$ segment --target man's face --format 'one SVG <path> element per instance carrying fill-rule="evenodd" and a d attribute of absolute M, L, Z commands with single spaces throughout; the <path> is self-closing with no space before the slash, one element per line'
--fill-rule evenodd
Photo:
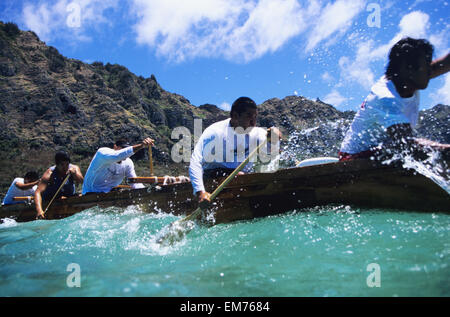
<path fill-rule="evenodd" d="M 245 130 L 251 127 L 255 127 L 256 125 L 257 110 L 255 109 L 247 109 L 246 111 L 239 114 L 235 112 L 233 112 L 232 117 L 236 123 L 236 127 L 241 127 Z"/>
<path fill-rule="evenodd" d="M 69 166 L 70 162 L 68 161 L 64 161 L 60 162 L 60 163 L 56 165 L 56 170 L 61 174 L 66 174 L 69 168 Z"/>
<path fill-rule="evenodd" d="M 414 67 L 405 65 L 405 72 L 407 76 L 408 81 L 413 85 L 415 89 L 426 89 L 428 85 L 430 77 L 431 71 L 431 66 L 427 58 L 424 54 L 419 57 L 418 64 Z"/>

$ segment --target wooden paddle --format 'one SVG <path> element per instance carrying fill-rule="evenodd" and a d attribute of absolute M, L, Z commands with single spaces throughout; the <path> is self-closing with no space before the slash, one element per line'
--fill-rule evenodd
<path fill-rule="evenodd" d="M 157 242 L 161 244 L 167 241 L 171 244 L 176 241 L 182 240 L 183 236 L 193 229 L 193 225 L 188 222 L 190 221 L 197 220 L 201 215 L 203 210 L 200 205 L 196 210 L 189 215 L 182 219 L 178 220 L 171 224 L 167 232 L 162 236 L 157 239 Z M 259 149 L 267 143 L 267 137 L 254 151 L 250 153 L 248 157 L 221 183 L 211 195 L 210 198 L 211 201 L 217 197 L 224 187 L 228 185 L 234 178 L 248 163 L 253 156 L 258 153 Z"/>
<path fill-rule="evenodd" d="M 152 146 L 153 145 L 149 144 L 149 155 L 150 171 L 150 175 L 153 176 L 154 176 L 153 170 L 153 166 L 152 151 Z"/>
<path fill-rule="evenodd" d="M 46 208 L 43 212 L 43 216 L 45 216 L 45 214 L 51 205 L 54 200 L 61 190 L 63 186 L 64 186 L 71 174 L 70 171 L 67 176 L 65 178 L 55 194 L 49 203 Z"/>
<path fill-rule="evenodd" d="M 128 178 L 128 182 L 131 183 L 138 183 L 157 184 L 163 184 L 166 179 L 166 177 L 162 177 L 152 176 L 150 177 L 132 177 Z M 186 182 L 185 179 L 179 176 L 178 177 L 174 177 L 176 183 Z"/>
<path fill-rule="evenodd" d="M 32 196 L 15 196 L 14 198 L 13 196 L 13 201 L 29 201 L 34 200 L 34 197 Z"/>

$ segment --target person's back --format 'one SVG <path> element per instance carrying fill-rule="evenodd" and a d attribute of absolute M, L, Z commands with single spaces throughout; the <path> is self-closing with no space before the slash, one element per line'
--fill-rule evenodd
<path fill-rule="evenodd" d="M 16 204 L 21 203 L 25 203 L 25 201 L 14 201 L 14 197 L 20 197 L 33 196 L 37 188 L 37 185 L 39 181 L 39 177 L 37 173 L 33 171 L 30 171 L 22 178 L 19 177 L 14 179 L 12 183 L 9 188 L 7 193 L 3 200 L 2 205 Z"/>
<path fill-rule="evenodd" d="M 147 138 L 139 144 L 132 146 L 127 143 L 125 139 L 119 139 L 114 143 L 113 148 L 103 147 L 99 149 L 94 156 L 89 166 L 84 179 L 82 191 L 83 195 L 90 193 L 109 192 L 115 187 L 121 184 L 124 178 L 136 177 L 136 175 L 133 162 L 129 157 L 141 149 L 150 146 L 154 144 L 154 140 Z M 145 188 L 143 184 L 135 183 L 130 185 L 132 189 Z"/>
<path fill-rule="evenodd" d="M 83 195 L 90 192 L 108 192 L 113 188 L 121 184 L 125 177 L 134 173 L 134 164 L 128 156 L 134 152 L 131 147 L 126 148 L 119 151 L 104 147 L 99 149 L 94 156 L 93 160 L 92 160 L 84 179 L 82 193 Z"/>

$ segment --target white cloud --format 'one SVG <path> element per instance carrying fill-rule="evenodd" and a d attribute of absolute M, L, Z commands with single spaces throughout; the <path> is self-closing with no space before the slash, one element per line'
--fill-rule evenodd
<path fill-rule="evenodd" d="M 231 104 L 227 103 L 228 102 L 224 102 L 220 104 L 219 107 L 221 109 L 225 111 L 230 111 L 231 109 Z"/>
<path fill-rule="evenodd" d="M 447 73 L 444 77 L 444 85 L 433 94 L 431 94 L 431 98 L 435 104 L 441 103 L 440 104 L 450 105 L 450 73 Z"/>
<path fill-rule="evenodd" d="M 358 83 L 367 90 L 374 84 L 375 76 L 371 69 L 371 65 L 377 61 L 387 61 L 389 51 L 392 46 L 401 39 L 407 36 L 418 38 L 426 38 L 429 27 L 429 17 L 427 14 L 420 11 L 414 11 L 402 17 L 399 23 L 399 32 L 387 43 L 377 46 L 373 40 L 358 43 L 356 49 L 357 52 L 355 57 L 351 58 L 345 56 L 340 58 L 339 63 L 341 71 L 341 78 L 345 81 L 352 81 Z M 435 36 L 434 41 L 438 43 L 443 35 L 440 37 Z"/>
<path fill-rule="evenodd" d="M 339 59 L 339 64 L 341 71 L 341 77 L 346 81 L 353 81 L 358 83 L 366 89 L 370 89 L 370 88 L 374 83 L 375 76 L 370 67 L 370 63 L 378 58 L 379 58 L 376 51 L 373 46 L 373 41 L 369 41 L 360 43 L 357 49 L 356 58 L 352 59 L 344 56 Z"/>
<path fill-rule="evenodd" d="M 404 16 L 403 16 L 399 23 L 399 32 L 387 43 L 376 48 L 374 46 L 373 50 L 369 56 L 371 60 L 383 59 L 387 58 L 390 48 L 396 43 L 404 37 L 423 38 L 427 38 L 427 30 L 429 27 L 429 17 L 427 14 L 420 11 L 414 11 Z"/>
<path fill-rule="evenodd" d="M 138 20 L 134 27 L 137 42 L 155 49 L 157 54 L 177 62 L 198 57 L 222 57 L 232 61 L 247 62 L 278 50 L 290 40 L 297 36 L 302 35 L 306 37 L 305 46 L 307 51 L 314 49 L 317 45 L 335 35 L 342 35 L 347 31 L 353 20 L 364 8 L 364 0 L 338 0 L 333 3 L 322 6 L 323 1 L 271 0 L 192 0 L 188 1 L 164 0 L 134 0 L 132 5 L 133 11 Z"/>
<path fill-rule="evenodd" d="M 344 34 L 352 24 L 352 20 L 364 9 L 365 1 L 359 0 L 338 0 L 331 4 L 328 4 L 322 11 L 319 17 L 315 18 L 316 21 L 312 31 L 308 38 L 308 42 L 306 47 L 306 51 L 309 51 L 315 48 L 319 43 L 328 38 L 335 33 Z"/>
<path fill-rule="evenodd" d="M 333 91 L 326 96 L 325 96 L 323 101 L 328 104 L 338 107 L 348 100 L 344 97 L 336 90 L 333 90 Z"/>
<path fill-rule="evenodd" d="M 65 37 L 69 41 L 77 40 L 80 41 L 88 41 L 92 39 L 85 34 L 88 27 L 95 27 L 99 28 L 100 24 L 110 23 L 104 16 L 104 10 L 111 8 L 117 8 L 118 0 L 59 0 L 55 3 L 48 3 L 44 1 L 34 2 L 27 2 L 24 4 L 21 18 L 24 25 L 28 28 L 33 31 L 44 41 L 49 41 L 55 38 L 60 38 Z M 71 4 L 79 8 L 79 19 L 80 23 L 79 27 L 74 27 L 68 21 L 71 15 L 78 14 L 69 9 Z"/>
<path fill-rule="evenodd" d="M 399 34 L 396 36 L 401 37 L 408 36 L 416 38 L 422 38 L 426 36 L 427 30 L 429 26 L 429 17 L 427 14 L 420 11 L 414 11 L 404 16 L 401 20 L 399 24 L 400 30 Z"/>
<path fill-rule="evenodd" d="M 240 27 L 234 29 L 229 39 L 228 45 L 230 49 L 225 51 L 225 55 L 230 59 L 236 56 L 243 56 L 245 61 L 260 57 L 268 52 L 273 52 L 278 49 L 291 38 L 299 34 L 304 28 L 303 16 L 296 0 L 282 1 L 264 0 L 259 2 L 255 8 L 250 12 L 248 20 Z"/>
<path fill-rule="evenodd" d="M 450 26 L 447 26 L 445 30 L 444 28 L 440 33 L 432 34 L 429 36 L 429 40 L 434 46 L 437 57 L 439 57 L 448 53 L 449 47 L 450 30 Z"/>
<path fill-rule="evenodd" d="M 38 34 L 39 37 L 44 40 L 47 41 L 53 28 L 55 28 L 57 24 L 61 23 L 59 16 L 61 16 L 58 11 L 60 10 L 60 5 L 57 5 L 52 8 L 50 8 L 44 3 L 40 5 L 34 5 L 29 3 L 24 5 L 23 14 L 23 19 L 26 26 L 31 30 Z"/>
<path fill-rule="evenodd" d="M 321 78 L 324 82 L 329 83 L 333 82 L 334 80 L 333 75 L 332 77 L 328 71 L 324 72 L 321 76 Z"/>
<path fill-rule="evenodd" d="M 256 1 L 234 0 L 193 0 L 182 2 L 174 0 L 134 0 L 134 12 L 139 17 L 135 28 L 138 43 L 156 48 L 157 54 L 179 62 L 188 58 L 199 57 L 214 57 L 221 56 L 231 60 L 248 61 L 261 56 L 268 52 L 273 52 L 277 50 L 291 38 L 299 34 L 304 29 L 303 14 L 300 6 L 296 0 L 266 0 Z"/>

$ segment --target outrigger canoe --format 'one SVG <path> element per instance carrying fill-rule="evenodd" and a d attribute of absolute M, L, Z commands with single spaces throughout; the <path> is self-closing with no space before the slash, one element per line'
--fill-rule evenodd
<path fill-rule="evenodd" d="M 450 212 L 450 194 L 430 179 L 412 170 L 407 170 L 398 165 L 385 165 L 369 160 L 350 161 L 284 169 L 271 173 L 258 173 L 239 175 L 225 187 L 216 199 L 212 207 L 215 212 L 215 223 L 225 223 L 241 220 L 247 220 L 304 208 L 334 204 L 342 204 L 356 207 L 431 212 Z M 46 214 L 46 219 L 57 219 L 70 216 L 86 209 L 97 206 L 102 208 L 114 206 L 119 207 L 138 205 L 144 212 L 156 212 L 171 213 L 175 215 L 186 215 L 197 209 L 197 201 L 193 195 L 191 183 L 187 182 L 179 184 L 155 185 L 140 189 L 123 189 L 107 193 L 91 194 L 54 201 Z M 19 222 L 34 220 L 36 215 L 34 205 L 16 204 L 1 207 L 0 218 L 12 218 Z M 206 189 L 212 191 L 224 178 L 211 180 L 206 183 Z M 145 178 L 130 179 L 131 182 L 142 182 Z"/>

